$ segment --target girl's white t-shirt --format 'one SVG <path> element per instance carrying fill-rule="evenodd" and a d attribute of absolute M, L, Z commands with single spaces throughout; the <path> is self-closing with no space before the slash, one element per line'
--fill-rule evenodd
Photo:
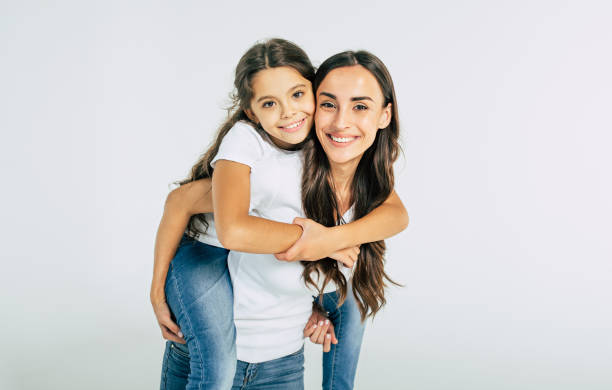
<path fill-rule="evenodd" d="M 281 262 L 271 254 L 255 254 L 236 251 L 229 251 L 228 265 L 234 289 L 234 316 L 237 333 L 237 356 L 239 360 L 256 363 L 283 357 L 300 349 L 303 344 L 303 329 L 311 313 L 313 296 L 318 292 L 306 286 L 302 277 L 303 267 L 299 262 Z M 303 216 L 301 202 L 302 152 L 282 150 L 274 145 L 265 133 L 259 133 L 247 122 L 237 122 L 224 138 L 217 154 L 211 163 L 212 167 L 219 160 L 229 160 L 250 166 L 250 215 L 291 224 L 294 218 Z M 216 237 L 212 216 L 207 216 L 210 226 L 206 234 L 200 234 L 198 240 L 216 246 L 221 246 Z M 345 222 L 352 220 L 351 210 L 344 217 Z M 336 286 L 330 283 L 325 291 L 334 291 Z M 350 270 L 342 267 L 348 282 Z"/>

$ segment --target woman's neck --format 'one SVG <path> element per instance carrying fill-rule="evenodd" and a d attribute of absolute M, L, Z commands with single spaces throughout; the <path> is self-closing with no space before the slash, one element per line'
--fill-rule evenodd
<path fill-rule="evenodd" d="M 339 203 L 338 204 L 340 215 L 343 215 L 351 206 L 353 201 L 352 198 L 352 185 L 353 179 L 359 160 L 352 161 L 342 164 L 337 164 L 330 162 L 331 178 L 336 197 Z"/>

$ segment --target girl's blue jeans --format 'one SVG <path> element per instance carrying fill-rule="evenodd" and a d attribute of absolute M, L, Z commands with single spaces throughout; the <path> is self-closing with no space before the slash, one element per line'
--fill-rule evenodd
<path fill-rule="evenodd" d="M 184 236 L 170 267 L 166 282 L 166 299 L 186 340 L 186 345 L 167 341 L 162 365 L 161 390 L 192 389 L 303 389 L 303 351 L 262 363 L 251 363 L 236 361 L 235 330 L 233 319 L 233 292 L 227 264 L 227 250 L 202 243 Z M 337 307 L 338 294 L 334 292 L 323 294 L 323 306 L 334 326 L 338 344 L 331 346 L 331 351 L 323 354 L 323 389 L 328 390 L 352 389 L 365 326 L 362 320 L 355 300 L 350 289 L 343 306 Z"/>

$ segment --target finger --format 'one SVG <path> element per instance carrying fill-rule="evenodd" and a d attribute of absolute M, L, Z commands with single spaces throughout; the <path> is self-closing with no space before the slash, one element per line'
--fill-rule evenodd
<path fill-rule="evenodd" d="M 310 336 L 314 331 L 316 328 L 316 326 L 313 326 L 316 324 L 316 320 L 312 320 L 314 319 L 311 317 L 305 327 L 303 331 L 304 337 L 310 337 Z"/>
<path fill-rule="evenodd" d="M 181 338 L 183 337 L 183 335 L 178 325 L 168 317 L 169 318 L 163 318 L 161 324 L 171 331 L 174 334 Z"/>
<path fill-rule="evenodd" d="M 164 339 L 171 341 L 177 342 L 183 344 L 187 343 L 186 342 L 183 337 L 179 337 L 173 333 L 167 328 L 162 326 L 162 335 Z"/>
<path fill-rule="evenodd" d="M 319 325 L 320 323 L 319 327 L 321 328 L 321 331 L 317 340 L 318 345 L 319 344 L 323 344 L 323 343 L 325 339 L 325 335 L 327 334 L 327 330 L 329 326 L 329 320 L 325 320 L 323 323 L 323 325 L 322 326 L 320 321 Z"/>
<path fill-rule="evenodd" d="M 325 340 L 323 346 L 323 352 L 329 352 L 331 348 L 331 336 L 328 332 L 325 336 Z"/>
<path fill-rule="evenodd" d="M 345 266 L 345 267 L 350 268 L 353 266 L 354 262 L 349 258 L 344 258 L 342 262 Z"/>
<path fill-rule="evenodd" d="M 287 259 L 287 252 L 281 252 L 283 253 L 274 254 L 275 258 L 278 260 L 282 261 L 286 261 Z"/>
<path fill-rule="evenodd" d="M 284 260 L 290 262 L 295 261 L 298 251 L 295 247 L 295 245 L 294 245 L 285 252 L 285 256 Z"/>
<path fill-rule="evenodd" d="M 321 331 L 323 322 L 322 321 L 318 324 L 313 325 L 316 327 L 310 337 L 311 342 L 315 343 L 319 343 L 317 341 L 319 338 Z"/>
<path fill-rule="evenodd" d="M 335 330 L 333 324 L 330 324 L 330 326 L 328 330 L 328 334 L 332 335 L 331 336 L 331 343 L 333 344 L 337 344 L 338 342 L 338 341 L 335 334 Z"/>
<path fill-rule="evenodd" d="M 303 229 L 305 224 L 306 219 L 305 218 L 295 217 L 292 223 L 301 226 Z"/>

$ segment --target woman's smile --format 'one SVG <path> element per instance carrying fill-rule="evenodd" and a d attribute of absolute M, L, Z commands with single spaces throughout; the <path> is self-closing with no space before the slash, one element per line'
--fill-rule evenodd
<path fill-rule="evenodd" d="M 319 86 L 317 93 L 317 108 L 315 114 L 315 124 L 317 136 L 331 164 L 357 163 L 363 154 L 373 143 L 379 130 L 388 126 L 391 115 L 390 105 L 384 106 L 384 98 L 377 80 L 367 69 L 360 65 L 337 68 L 329 72 Z"/>

